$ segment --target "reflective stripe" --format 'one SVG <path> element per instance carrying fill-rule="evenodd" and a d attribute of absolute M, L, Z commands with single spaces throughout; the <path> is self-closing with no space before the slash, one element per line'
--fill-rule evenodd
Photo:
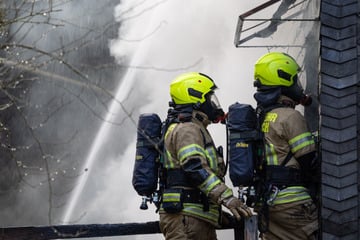
<path fill-rule="evenodd" d="M 217 172 L 218 165 L 217 164 L 217 157 L 216 152 L 214 148 L 214 147 L 210 146 L 212 147 L 205 148 L 207 149 L 205 150 L 209 166 L 214 172 Z"/>
<path fill-rule="evenodd" d="M 218 225 L 219 213 L 219 209 L 218 205 L 212 204 L 210 204 L 209 209 L 209 211 L 205 211 L 203 210 L 203 206 L 202 204 L 190 203 L 183 203 L 183 208 L 181 212 L 181 213 L 193 216 L 196 216 L 209 222 L 213 224 L 214 225 Z M 165 212 L 162 206 L 160 208 L 160 212 Z"/>
<path fill-rule="evenodd" d="M 163 196 L 163 202 L 180 202 L 181 194 L 179 193 L 164 193 Z"/>
<path fill-rule="evenodd" d="M 174 159 L 172 157 L 170 152 L 166 150 L 166 156 L 164 160 L 164 167 L 168 169 L 170 168 L 174 168 Z M 177 124 L 175 123 L 171 124 L 170 124 L 165 134 L 164 139 L 166 139 L 172 131 L 173 131 Z"/>
<path fill-rule="evenodd" d="M 274 205 L 279 204 L 288 203 L 302 200 L 309 199 L 310 199 L 310 196 L 306 188 L 301 186 L 291 186 L 293 187 L 289 187 L 282 190 L 278 193 L 273 203 Z M 271 198 L 272 194 L 270 197 Z"/>
<path fill-rule="evenodd" d="M 200 146 L 197 144 L 190 144 L 192 145 L 188 145 L 182 148 L 178 151 L 178 155 L 177 157 L 180 162 L 180 163 L 188 157 L 194 155 L 200 155 L 204 157 L 205 159 L 206 155 L 205 150 Z"/>
<path fill-rule="evenodd" d="M 229 197 L 233 196 L 233 193 L 231 189 L 229 188 L 228 188 L 222 193 L 220 198 L 223 199 L 229 198 Z"/>
<path fill-rule="evenodd" d="M 310 132 L 306 132 L 306 133 L 301 134 L 291 139 L 289 142 L 290 147 L 292 152 L 294 153 L 303 148 L 309 145 L 310 145 L 314 144 L 314 140 Z"/>
<path fill-rule="evenodd" d="M 280 164 L 278 162 L 278 157 L 277 155 L 274 147 L 273 144 L 270 144 L 266 143 L 265 146 L 265 152 L 266 160 L 268 165 L 276 165 Z"/>
<path fill-rule="evenodd" d="M 164 167 L 168 169 L 170 169 L 174 168 L 174 160 L 171 155 L 169 151 L 166 150 L 166 158 L 164 162 Z"/>
<path fill-rule="evenodd" d="M 209 192 L 217 185 L 221 183 L 221 181 L 213 172 L 203 183 L 198 186 L 202 192 L 204 192 L 208 197 Z"/>
<path fill-rule="evenodd" d="M 206 211 L 206 213 L 203 209 L 203 205 L 201 204 L 185 203 L 183 204 L 184 208 L 182 211 L 182 212 L 190 214 L 188 215 L 193 215 L 198 216 L 211 222 L 214 224 L 218 224 L 219 214 L 218 206 L 213 204 L 210 205 L 209 211 Z"/>
<path fill-rule="evenodd" d="M 164 140 L 165 139 L 166 139 L 171 132 L 173 131 L 177 124 L 175 123 L 172 124 L 171 123 L 167 130 L 165 134 Z"/>

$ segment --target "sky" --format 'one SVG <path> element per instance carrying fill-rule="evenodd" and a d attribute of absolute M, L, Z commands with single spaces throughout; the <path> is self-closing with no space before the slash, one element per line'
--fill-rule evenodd
<path fill-rule="evenodd" d="M 195 71 L 202 72 L 212 77 L 219 88 L 216 93 L 224 110 L 227 111 L 229 105 L 236 102 L 255 104 L 253 97 L 253 65 L 260 56 L 269 51 L 269 48 L 236 48 L 233 42 L 238 16 L 265 1 L 237 1 L 233 0 L 219 1 L 211 0 L 207 1 L 199 0 L 186 1 L 178 0 L 169 0 L 147 1 L 123 0 L 113 12 L 122 25 L 119 31 L 119 38 L 109 42 L 111 53 L 117 60 L 119 64 L 123 64 L 123 54 L 129 56 L 128 71 L 119 82 L 118 99 L 137 103 L 139 113 L 154 112 L 164 119 L 166 115 L 169 99 L 169 83 L 178 75 L 184 72 Z M 139 209 L 141 197 L 137 195 L 131 184 L 133 166 L 135 158 L 135 141 L 136 131 L 134 123 L 129 122 L 132 126 L 128 128 L 129 144 L 125 150 L 115 155 L 110 155 L 113 159 L 96 174 L 97 183 L 102 187 L 92 191 L 91 199 L 87 199 L 86 210 L 86 215 L 81 219 L 81 223 L 121 223 L 155 221 L 159 219 L 152 204 L 147 211 Z M 224 125 L 210 125 L 209 130 L 213 135 L 216 145 L 226 145 L 226 134 Z M 116 237 L 108 239 L 163 239 L 161 235 L 146 236 Z M 230 231 L 219 231 L 218 235 L 219 239 L 230 239 L 234 234 Z M 92 187 L 85 184 L 84 188 L 87 192 Z M 107 134 L 112 134 L 110 128 L 107 133 L 100 138 L 106 138 Z M 81 205 L 77 205 L 77 211 L 82 211 Z M 230 181 L 227 177 L 227 185 L 232 186 Z M 291 41 L 297 37 L 292 35 Z M 124 114 L 123 110 L 115 110 L 120 112 Z M 256 44 L 263 43 L 256 40 Z M 281 49 L 286 52 L 290 49 Z M 298 50 L 290 50 L 298 53 Z M 136 115 L 132 119 L 136 121 Z"/>

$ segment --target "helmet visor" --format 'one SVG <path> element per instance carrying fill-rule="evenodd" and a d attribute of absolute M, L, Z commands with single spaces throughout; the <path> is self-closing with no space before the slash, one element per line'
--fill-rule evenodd
<path fill-rule="evenodd" d="M 208 96 L 208 100 L 211 104 L 211 106 L 215 109 L 222 109 L 219 101 L 217 97 L 214 92 L 210 93 Z"/>
<path fill-rule="evenodd" d="M 225 114 L 221 106 L 217 97 L 214 92 L 210 92 L 206 97 L 206 101 L 203 105 L 203 106 L 202 110 L 206 113 L 209 118 L 213 123 L 217 123 L 223 121 Z"/>

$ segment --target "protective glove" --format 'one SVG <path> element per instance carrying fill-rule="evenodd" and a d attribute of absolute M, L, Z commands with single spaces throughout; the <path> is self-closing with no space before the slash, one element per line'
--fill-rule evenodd
<path fill-rule="evenodd" d="M 250 209 L 241 201 L 237 198 L 233 196 L 232 195 L 231 197 L 224 199 L 222 203 L 225 207 L 229 209 L 230 211 L 235 217 L 238 221 L 242 218 L 240 217 L 246 217 L 244 218 L 250 217 L 253 215 Z"/>

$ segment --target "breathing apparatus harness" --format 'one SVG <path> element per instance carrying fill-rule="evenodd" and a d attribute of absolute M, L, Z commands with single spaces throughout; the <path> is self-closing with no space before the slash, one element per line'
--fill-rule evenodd
<path fill-rule="evenodd" d="M 170 196 L 179 195 L 178 203 L 171 202 L 167 203 L 163 200 L 163 207 L 166 212 L 171 213 L 175 213 L 181 211 L 183 203 L 191 203 L 202 204 L 204 212 L 209 210 L 209 200 L 207 196 L 193 185 L 193 184 L 186 175 L 185 171 L 181 169 L 165 169 L 163 166 L 162 171 L 165 178 L 162 179 L 163 183 L 159 185 L 161 185 L 164 187 L 162 193 L 165 199 L 167 194 L 172 195 Z M 172 101 L 169 104 L 171 108 L 168 110 L 168 114 L 167 118 L 165 122 L 164 133 L 167 131 L 168 126 L 174 123 L 178 123 L 191 122 L 193 119 L 193 105 L 181 105 L 183 106 L 175 105 Z M 204 119 L 200 114 L 196 114 L 195 118 L 202 122 Z M 201 131 L 205 147 L 207 146 L 205 135 Z"/>
<path fill-rule="evenodd" d="M 174 123 L 192 122 L 194 117 L 202 123 L 205 117 L 199 114 L 192 115 L 194 110 L 198 110 L 205 113 L 209 118 L 210 121 L 215 122 L 220 121 L 225 117 L 221 108 L 216 108 L 212 101 L 217 99 L 211 99 L 212 94 L 208 94 L 209 99 L 204 103 L 188 104 L 175 104 L 173 101 L 169 102 L 169 107 L 166 120 L 162 122 L 157 114 L 153 113 L 140 115 L 138 125 L 138 132 L 136 149 L 136 159 L 133 172 L 133 178 L 132 182 L 135 189 L 142 198 L 142 202 L 140 208 L 144 210 L 148 209 L 147 202 L 154 203 L 156 207 L 156 212 L 158 212 L 162 204 L 163 208 L 166 208 L 166 196 L 179 196 L 179 207 L 184 203 L 201 203 L 204 207 L 204 211 L 209 211 L 209 201 L 206 195 L 196 188 L 188 179 L 185 175 L 185 171 L 181 169 L 166 169 L 164 165 L 166 155 L 164 147 L 164 141 L 165 135 L 170 125 Z M 201 131 L 205 147 L 210 144 L 214 143 L 207 143 L 204 133 Z M 181 208 L 167 210 L 170 212 L 179 211 Z M 219 154 L 223 154 L 220 146 L 217 150 Z M 177 204 L 172 202 L 169 206 L 177 206 Z"/>
<path fill-rule="evenodd" d="M 258 213 L 259 219 L 259 231 L 263 233 L 268 230 L 269 214 L 269 206 L 272 206 L 275 199 L 280 191 L 288 187 L 293 186 L 305 186 L 304 175 L 302 170 L 293 168 L 286 167 L 286 165 L 294 155 L 289 151 L 283 162 L 279 165 L 267 165 L 265 155 L 265 141 L 263 141 L 262 152 L 262 162 L 260 168 L 261 170 L 258 179 L 258 185 L 257 189 L 261 190 L 257 195 L 256 200 L 259 205 Z M 269 105 L 263 105 L 259 104 L 256 109 L 258 117 L 258 125 L 260 129 L 265 119 L 266 114 L 271 111 L 277 108 L 282 108 L 286 107 L 290 108 L 294 108 L 296 106 L 293 102 L 284 100 L 279 103 L 273 103 Z M 254 203 L 248 203 L 254 205 Z"/>

